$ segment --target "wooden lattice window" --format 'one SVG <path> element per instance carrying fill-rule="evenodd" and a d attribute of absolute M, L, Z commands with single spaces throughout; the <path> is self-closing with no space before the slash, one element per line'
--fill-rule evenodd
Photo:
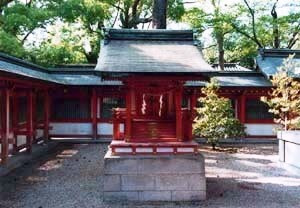
<path fill-rule="evenodd" d="M 39 122 L 44 120 L 44 110 L 45 112 L 44 105 L 45 99 L 40 95 L 41 96 L 37 96 L 36 101 L 36 120 L 39 121 Z"/>
<path fill-rule="evenodd" d="M 273 119 L 273 115 L 269 112 L 268 111 L 269 109 L 267 105 L 261 101 L 257 99 L 248 99 L 246 102 L 246 120 L 271 120 Z"/>
<path fill-rule="evenodd" d="M 58 98 L 53 100 L 51 107 L 51 115 L 53 120 L 71 120 L 90 119 L 91 117 L 91 107 L 90 100 L 88 99 L 80 99 L 76 98 L 72 99 L 68 98 L 69 99 L 62 98 Z"/>
<path fill-rule="evenodd" d="M 181 107 L 184 108 L 189 108 L 189 101 L 188 97 L 184 97 L 182 98 Z"/>
<path fill-rule="evenodd" d="M 27 120 L 27 115 L 28 105 L 28 101 L 27 97 L 19 97 L 18 100 L 18 123 L 25 123 Z"/>
<path fill-rule="evenodd" d="M 103 97 L 101 105 L 101 111 L 100 118 L 107 119 L 113 118 L 112 117 L 112 109 L 115 108 L 124 108 L 125 106 L 125 102 L 124 98 L 116 97 Z"/>

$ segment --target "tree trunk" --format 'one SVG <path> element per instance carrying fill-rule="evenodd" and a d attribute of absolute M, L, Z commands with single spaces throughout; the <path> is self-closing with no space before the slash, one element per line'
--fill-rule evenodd
<path fill-rule="evenodd" d="M 276 5 L 278 1 L 277 0 L 273 7 L 271 13 L 273 20 L 273 33 L 274 41 L 273 39 L 274 43 L 273 44 L 274 48 L 280 48 L 280 39 L 279 30 L 278 21 L 278 17 L 276 9 Z"/>
<path fill-rule="evenodd" d="M 169 0 L 154 0 L 153 7 L 153 11 L 152 16 L 153 14 L 152 23 L 152 28 L 155 29 L 166 29 L 167 10 L 167 1 Z"/>
<path fill-rule="evenodd" d="M 224 57 L 224 37 L 222 33 L 218 32 L 217 32 L 216 36 L 218 48 L 218 54 L 219 52 L 218 58 L 219 66 L 222 71 L 224 70 L 224 66 L 225 62 Z"/>

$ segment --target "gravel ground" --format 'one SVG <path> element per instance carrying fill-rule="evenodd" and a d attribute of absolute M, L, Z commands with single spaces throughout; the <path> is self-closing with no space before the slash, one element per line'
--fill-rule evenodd
<path fill-rule="evenodd" d="M 72 207 L 127 208 L 141 207 L 144 208 L 161 208 L 217 207 L 300 207 L 300 176 L 296 176 L 289 173 L 278 167 L 277 160 L 277 145 L 249 145 L 242 147 L 228 147 L 217 152 L 213 152 L 207 147 L 203 147 L 202 151 L 206 159 L 206 169 L 208 196 L 206 201 L 198 203 L 127 204 L 120 202 L 109 204 L 103 202 L 101 188 L 103 182 L 101 175 L 103 164 L 102 159 L 105 153 L 107 144 L 91 144 L 89 145 L 76 145 L 60 146 L 55 153 L 27 164 L 6 176 L 0 179 L 0 208 L 7 208 L 22 207 L 29 208 L 55 208 L 60 207 L 67 208 Z"/>

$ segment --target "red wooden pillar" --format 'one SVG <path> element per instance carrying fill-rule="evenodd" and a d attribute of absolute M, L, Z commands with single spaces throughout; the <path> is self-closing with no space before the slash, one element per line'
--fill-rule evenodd
<path fill-rule="evenodd" d="M 119 119 L 119 115 L 120 117 L 119 112 L 120 114 L 119 109 L 114 109 L 113 112 L 113 140 L 120 140 L 120 124 L 119 120 L 120 118 Z"/>
<path fill-rule="evenodd" d="M 126 95 L 126 115 L 125 132 L 125 141 L 130 142 L 131 138 L 132 120 L 131 118 L 132 114 L 132 98 L 133 90 L 131 86 L 128 86 L 127 92 Z"/>
<path fill-rule="evenodd" d="M 26 143 L 27 148 L 27 152 L 32 152 L 33 137 L 34 132 L 33 125 L 33 99 L 34 97 L 33 92 L 31 89 L 28 93 L 27 102 L 27 123 L 27 145 Z"/>
<path fill-rule="evenodd" d="M 36 126 L 37 128 L 36 124 L 37 126 L 36 110 L 37 97 L 36 92 L 33 92 L 32 97 L 32 133 L 33 131 L 32 136 L 33 139 L 31 140 L 35 141 L 36 139 Z"/>
<path fill-rule="evenodd" d="M 92 133 L 93 139 L 97 139 L 98 132 L 97 131 L 97 92 L 95 88 L 93 88 L 92 94 L 91 105 L 92 121 Z"/>
<path fill-rule="evenodd" d="M 49 128 L 50 112 L 50 99 L 48 89 L 46 92 L 45 90 L 45 94 L 44 109 L 44 141 L 47 142 L 48 142 L 49 138 Z"/>
<path fill-rule="evenodd" d="M 182 127 L 182 111 L 181 107 L 182 99 L 182 89 L 177 89 L 175 93 L 175 103 L 176 119 L 176 137 L 178 141 L 182 141 L 183 140 Z"/>
<path fill-rule="evenodd" d="M 196 117 L 196 111 L 195 107 L 196 109 L 197 99 L 196 92 L 194 89 L 193 91 L 190 98 L 190 123 L 189 136 L 189 140 L 192 140 L 193 138 L 193 122 Z"/>
<path fill-rule="evenodd" d="M 17 93 L 12 93 L 12 124 L 13 134 L 14 138 L 13 151 L 15 154 L 17 151 L 17 147 L 18 143 L 16 142 L 18 142 L 17 137 L 18 136 L 17 133 L 19 129 L 18 124 L 18 116 L 19 112 L 18 107 L 19 105 L 18 100 L 16 94 Z"/>
<path fill-rule="evenodd" d="M 1 95 L 1 101 L 0 105 L 1 111 L 1 161 L 2 163 L 6 163 L 8 157 L 9 149 L 9 141 L 8 143 L 9 135 L 9 126 L 10 120 L 9 116 L 10 106 L 10 101 L 9 99 L 10 95 L 10 91 L 7 89 L 3 89 Z"/>
<path fill-rule="evenodd" d="M 246 100 L 245 93 L 243 93 L 240 98 L 240 114 L 239 119 L 240 117 L 240 122 L 244 124 L 246 121 Z"/>

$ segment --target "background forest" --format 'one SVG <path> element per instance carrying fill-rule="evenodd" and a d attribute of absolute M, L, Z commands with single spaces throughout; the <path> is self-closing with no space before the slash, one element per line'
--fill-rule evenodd
<path fill-rule="evenodd" d="M 100 42 L 103 37 L 102 27 L 150 29 L 153 16 L 153 0 L 0 0 L 0 51 L 19 57 L 44 66 L 53 66 L 63 64 L 90 63 L 96 63 L 100 48 Z M 167 0 L 167 29 L 186 29 L 191 28 L 196 30 L 206 59 L 210 63 L 218 63 L 222 66 L 224 62 L 237 62 L 246 67 L 253 67 L 258 48 L 285 48 L 300 49 L 300 2 L 289 0 Z"/>

